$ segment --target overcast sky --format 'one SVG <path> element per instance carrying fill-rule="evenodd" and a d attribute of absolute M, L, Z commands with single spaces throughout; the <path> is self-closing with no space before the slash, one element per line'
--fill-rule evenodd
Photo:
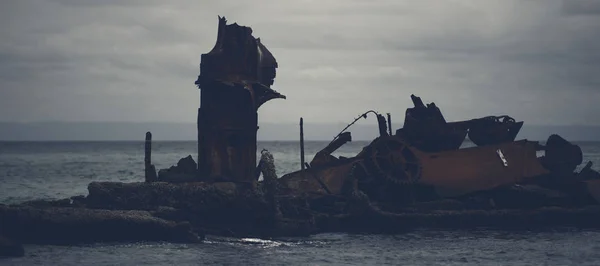
<path fill-rule="evenodd" d="M 400 121 L 407 107 L 411 107 L 410 93 L 421 96 L 425 102 L 435 101 L 449 121 L 492 115 L 508 114 L 529 124 L 567 124 L 600 125 L 600 0 L 499 0 L 391 1 L 371 0 L 218 1 L 90 0 L 2 0 L 0 7 L 0 121 L 162 121 L 195 123 L 200 94 L 194 83 L 199 72 L 200 54 L 208 52 L 215 44 L 219 14 L 225 16 L 229 22 L 249 26 L 276 57 L 279 67 L 273 88 L 287 96 L 286 100 L 276 99 L 260 107 L 260 122 L 296 123 L 301 115 L 309 122 L 347 122 L 369 108 L 384 113 L 389 112 Z"/>

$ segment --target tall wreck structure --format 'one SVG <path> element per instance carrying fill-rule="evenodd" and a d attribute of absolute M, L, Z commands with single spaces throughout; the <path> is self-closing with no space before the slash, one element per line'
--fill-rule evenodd
<path fill-rule="evenodd" d="M 279 98 L 285 99 L 285 96 L 272 89 L 276 74 L 277 62 L 273 55 L 261 42 L 260 38 L 254 38 L 250 27 L 241 26 L 236 23 L 227 25 L 226 17 L 219 17 L 218 34 L 216 44 L 210 52 L 201 55 L 200 74 L 195 83 L 200 88 L 200 107 L 198 111 L 197 127 L 198 131 L 198 174 L 202 179 L 215 180 L 225 180 L 243 182 L 251 182 L 255 180 L 256 162 L 256 148 L 258 124 L 258 108 L 269 100 Z"/>

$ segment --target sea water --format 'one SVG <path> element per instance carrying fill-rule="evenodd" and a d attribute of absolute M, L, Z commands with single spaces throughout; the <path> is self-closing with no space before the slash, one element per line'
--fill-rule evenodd
<path fill-rule="evenodd" d="M 552 231 L 509 232 L 483 229 L 455 231 L 423 230 L 395 235 L 323 234 L 302 238 L 283 238 L 271 239 L 208 237 L 204 243 L 194 244 L 177 244 L 157 242 L 121 243 L 107 243 L 71 246 L 25 245 L 26 256 L 22 258 L 0 259 L 0 265 L 197 265 L 201 264 L 220 265 L 382 265 L 386 264 L 397 265 L 600 265 L 600 231 L 584 231 L 565 228 Z M 139 182 L 144 180 L 144 142 L 0 142 L 0 204 L 9 204 L 38 199 L 60 199 L 78 195 L 87 195 L 87 185 L 93 181 Z M 258 142 L 258 154 L 263 149 L 269 150 L 275 158 L 276 168 L 278 176 L 300 169 L 299 146 L 297 142 L 272 142 Z M 153 142 L 152 162 L 158 169 L 171 167 L 180 159 L 189 155 L 195 157 L 197 147 L 195 142 Z M 579 142 L 584 154 L 584 162 L 592 161 L 596 170 L 600 163 L 600 142 Z M 334 155 L 350 157 L 359 152 L 368 142 L 355 141 L 344 145 Z M 305 155 L 308 161 L 328 142 L 306 142 Z"/>

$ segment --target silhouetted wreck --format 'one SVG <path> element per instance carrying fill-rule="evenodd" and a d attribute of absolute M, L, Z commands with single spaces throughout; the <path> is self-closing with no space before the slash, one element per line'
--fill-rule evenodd
<path fill-rule="evenodd" d="M 201 91 L 201 105 L 198 111 L 198 162 L 189 156 L 179 161 L 176 166 L 156 172 L 151 160 L 151 133 L 146 135 L 145 182 L 134 183 L 94 182 L 88 186 L 89 195 L 58 201 L 35 201 L 12 206 L 0 206 L 0 234 L 25 243 L 66 243 L 97 241 L 163 240 L 188 242 L 201 240 L 204 233 L 235 236 L 285 236 L 337 231 L 395 233 L 420 227 L 457 228 L 489 227 L 526 229 L 553 226 L 600 227 L 600 174 L 592 169 L 591 161 L 578 172 L 574 171 L 583 161 L 581 148 L 556 135 L 551 135 L 545 143 L 515 139 L 523 124 L 508 116 L 489 116 L 463 121 L 448 122 L 434 103 L 425 105 L 419 97 L 411 95 L 414 106 L 406 110 L 403 127 L 393 132 L 390 120 L 373 110 L 359 116 L 298 171 L 277 176 L 272 155 L 264 149 L 257 167 L 258 108 L 269 100 L 286 97 L 271 88 L 276 74 L 277 62 L 271 52 L 252 33 L 251 28 L 227 23 L 225 18 L 219 18 L 217 41 L 213 49 L 201 57 L 200 74 L 196 82 Z M 353 157 L 336 157 L 331 154 L 353 138 L 347 128 L 370 114 L 376 115 L 380 135 Z M 467 136 L 474 143 L 473 147 L 461 148 Z M 32 226 L 44 230 L 31 231 Z"/>

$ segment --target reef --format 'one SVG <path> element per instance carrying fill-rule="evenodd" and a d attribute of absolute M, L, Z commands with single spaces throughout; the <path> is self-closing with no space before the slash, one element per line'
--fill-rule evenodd
<path fill-rule="evenodd" d="M 21 243 L 66 244 L 106 241 L 151 241 L 198 242 L 207 234 L 243 237 L 305 236 L 325 232 L 397 233 L 419 228 L 466 229 L 480 227 L 507 229 L 533 229 L 561 227 L 600 228 L 600 176 L 589 161 L 580 171 L 575 170 L 584 162 L 581 148 L 557 135 L 552 135 L 544 142 L 515 139 L 524 123 L 506 115 L 448 122 L 435 103 L 425 104 L 418 96 L 410 95 L 415 107 L 407 108 L 403 127 L 393 131 L 390 114 L 385 117 L 372 109 L 360 115 L 345 128 L 308 163 L 304 159 L 302 117 L 300 121 L 301 170 L 277 176 L 273 155 L 264 149 L 257 164 L 258 107 L 273 99 L 287 98 L 272 88 L 278 64 L 273 55 L 259 39 L 253 37 L 249 27 L 226 23 L 225 18 L 219 18 L 217 41 L 213 49 L 201 57 L 201 72 L 195 83 L 201 91 L 201 105 L 198 111 L 198 154 L 196 162 L 190 154 L 172 167 L 156 171 L 151 159 L 152 133 L 146 133 L 144 181 L 135 183 L 95 182 L 88 185 L 88 195 L 53 201 L 34 201 L 8 206 L 0 205 L 0 234 Z M 336 157 L 331 154 L 353 139 L 350 131 L 345 131 L 361 119 L 375 115 L 380 134 L 353 157 Z M 462 148 L 466 137 L 473 143 L 472 147 Z"/>
<path fill-rule="evenodd" d="M 133 210 L 122 211 L 116 210 L 109 210 L 75 207 L 42 207 L 20 206 L 5 206 L 0 208 L 0 216 L 2 220 L 2 228 L 0 233 L 12 239 L 17 239 L 20 243 L 33 244 L 77 244 L 95 242 L 140 241 L 164 241 L 188 243 L 201 241 L 204 235 L 196 233 L 188 223 L 179 223 L 155 217 L 149 211 Z"/>

